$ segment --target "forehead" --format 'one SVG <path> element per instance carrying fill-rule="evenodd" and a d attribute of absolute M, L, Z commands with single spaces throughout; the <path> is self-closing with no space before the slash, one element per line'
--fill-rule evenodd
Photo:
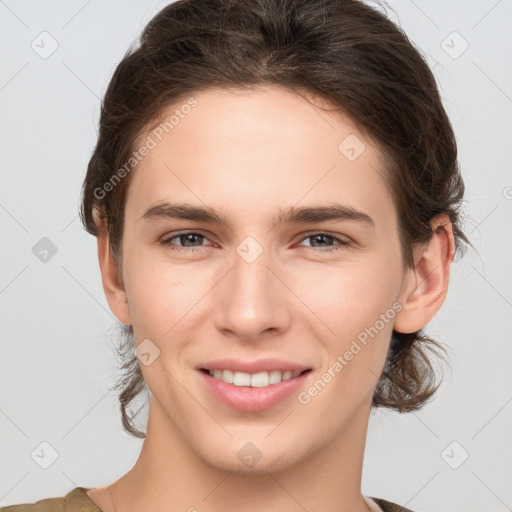
<path fill-rule="evenodd" d="M 162 201 L 201 203 L 255 219 L 259 217 L 275 218 L 275 208 L 304 203 L 340 203 L 375 214 L 394 217 L 394 208 L 386 184 L 382 156 L 374 141 L 360 131 L 354 123 L 340 111 L 326 111 L 334 106 L 318 98 L 306 98 L 292 91 L 276 87 L 264 87 L 247 90 L 213 89 L 194 94 L 169 107 L 159 121 L 151 124 L 151 129 L 139 141 L 149 143 L 152 147 L 136 166 L 127 197 L 127 212 L 138 218 L 149 206 Z"/>

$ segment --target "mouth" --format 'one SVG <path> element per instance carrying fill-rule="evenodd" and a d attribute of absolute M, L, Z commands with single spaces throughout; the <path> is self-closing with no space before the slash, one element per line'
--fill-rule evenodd
<path fill-rule="evenodd" d="M 216 379 L 219 379 L 227 384 L 231 384 L 238 387 L 249 387 L 260 388 L 272 386 L 279 384 L 284 381 L 294 379 L 312 371 L 311 369 L 291 371 L 289 370 L 276 370 L 264 371 L 256 373 L 249 373 L 241 371 L 235 371 L 227 369 L 222 370 L 218 369 L 213 370 L 201 367 L 200 371 Z"/>
<path fill-rule="evenodd" d="M 197 370 L 206 389 L 217 402 L 232 409 L 245 412 L 259 412 L 269 410 L 278 404 L 285 404 L 286 400 L 306 386 L 314 373 L 312 369 L 295 368 L 291 369 L 272 369 L 265 371 L 261 371 L 261 366 L 256 374 L 237 370 L 233 367 L 229 369 L 218 367 L 214 369 L 202 367 Z"/>

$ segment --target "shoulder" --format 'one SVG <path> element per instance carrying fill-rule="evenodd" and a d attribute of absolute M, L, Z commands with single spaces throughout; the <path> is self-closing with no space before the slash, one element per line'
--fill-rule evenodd
<path fill-rule="evenodd" d="M 388 501 L 380 498 L 371 497 L 370 499 L 374 501 L 380 508 L 384 512 L 415 512 L 410 509 L 406 508 L 402 506 Z"/>
<path fill-rule="evenodd" d="M 102 512 L 88 496 L 85 492 L 89 489 L 82 487 L 76 487 L 63 497 L 55 497 L 38 500 L 34 503 L 19 504 L 0 507 L 0 512 Z"/>

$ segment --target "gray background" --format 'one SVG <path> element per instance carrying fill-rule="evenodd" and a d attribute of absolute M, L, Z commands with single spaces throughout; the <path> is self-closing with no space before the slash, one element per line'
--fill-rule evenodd
<path fill-rule="evenodd" d="M 123 432 L 115 394 L 109 390 L 118 374 L 113 351 L 116 321 L 109 311 L 102 289 L 94 239 L 83 230 L 77 215 L 80 188 L 95 141 L 101 99 L 115 66 L 144 26 L 169 1 L 0 1 L 0 131 L 1 151 L 0 222 L 1 230 L 0 289 L 1 334 L 0 361 L 0 506 L 63 495 L 76 486 L 106 485 L 128 471 L 137 458 L 142 442 Z M 511 269 L 512 151 L 512 1 L 389 0 L 391 18 L 400 24 L 427 57 L 434 71 L 459 144 L 460 163 L 467 187 L 465 230 L 479 251 L 471 251 L 453 265 L 449 293 L 441 311 L 425 331 L 448 345 L 452 367 L 434 401 L 419 412 L 405 415 L 382 410 L 372 414 L 363 473 L 363 493 L 395 501 L 416 511 L 512 511 L 512 349 L 511 336 L 512 282 Z M 43 236 L 51 240 L 58 251 L 43 262 L 37 256 Z M 59 47 L 48 56 L 53 44 Z"/>

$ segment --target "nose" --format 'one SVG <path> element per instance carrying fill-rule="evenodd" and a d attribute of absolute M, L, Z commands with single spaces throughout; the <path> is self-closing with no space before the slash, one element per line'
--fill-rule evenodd
<path fill-rule="evenodd" d="M 275 336 L 282 333 L 289 328 L 291 316 L 290 302 L 293 298 L 293 294 L 286 285 L 287 279 L 276 260 L 271 255 L 270 250 L 261 250 L 254 244 L 241 244 L 230 261 L 232 265 L 229 271 L 215 289 L 215 324 L 217 329 L 227 335 L 238 338 L 242 341 L 249 342 L 261 341 L 264 337 Z"/>

